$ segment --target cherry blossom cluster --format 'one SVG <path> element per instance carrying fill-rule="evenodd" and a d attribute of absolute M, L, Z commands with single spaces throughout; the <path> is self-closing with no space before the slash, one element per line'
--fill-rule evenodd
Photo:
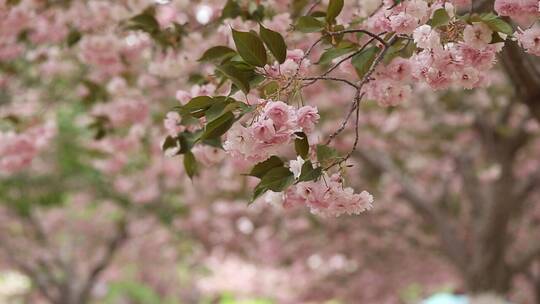
<path fill-rule="evenodd" d="M 33 160 L 41 151 L 45 149 L 55 134 L 55 127 L 53 123 L 47 123 L 43 125 L 29 128 L 22 132 L 18 133 L 11 131 L 0 132 L 0 175 L 9 175 L 20 171 L 30 166 Z"/>
<path fill-rule="evenodd" d="M 357 215 L 372 208 L 373 200 L 373 196 L 366 191 L 359 193 L 354 193 L 354 188 L 343 186 L 343 177 L 337 173 L 331 176 L 325 175 L 317 181 L 301 182 L 290 188 L 281 195 L 274 193 L 268 193 L 267 200 L 282 200 L 284 208 L 291 208 L 307 206 L 313 214 L 329 217 L 337 217 L 344 214 L 353 215 Z M 298 158 L 299 159 L 290 161 L 290 169 L 296 178 L 300 178 L 301 168 L 304 163 L 304 159 Z"/>
<path fill-rule="evenodd" d="M 312 132 L 320 117 L 316 108 L 311 106 L 304 106 L 297 109 L 281 101 L 269 101 L 262 101 L 262 108 L 261 113 L 254 118 L 254 122 L 247 126 L 237 124 L 227 135 L 226 141 L 224 143 L 224 149 L 234 157 L 240 157 L 250 161 L 260 161 L 265 159 L 272 155 L 278 154 L 294 140 L 296 132 L 304 132 L 307 136 Z"/>
<path fill-rule="evenodd" d="M 502 49 L 503 44 L 489 44 L 492 38 L 493 32 L 489 27 L 481 23 L 466 26 L 463 33 L 464 39 L 463 43 L 449 43 L 443 46 L 441 40 L 439 33 L 428 25 L 424 25 L 416 29 L 413 36 L 418 47 L 424 49 L 411 58 L 413 68 L 411 73 L 415 78 L 423 80 L 434 89 L 447 89 L 450 85 L 455 84 L 467 89 L 471 89 L 476 87 L 488 85 L 488 79 L 485 74 L 494 66 L 497 52 Z"/>

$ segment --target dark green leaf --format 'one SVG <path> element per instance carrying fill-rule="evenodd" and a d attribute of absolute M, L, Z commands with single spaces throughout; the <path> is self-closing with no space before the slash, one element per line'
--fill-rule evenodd
<path fill-rule="evenodd" d="M 494 18 L 496 19 L 491 19 L 483 20 L 483 21 L 489 28 L 495 32 L 498 32 L 503 33 L 508 35 L 512 35 L 513 34 L 513 30 L 512 26 L 500 18 Z"/>
<path fill-rule="evenodd" d="M 71 47 L 77 43 L 82 37 L 81 33 L 79 31 L 75 30 L 71 30 L 68 35 L 67 38 L 67 43 L 68 47 Z"/>
<path fill-rule="evenodd" d="M 167 136 L 165 140 L 162 145 L 162 150 L 164 151 L 170 148 L 176 147 L 178 144 L 176 139 L 170 136 Z"/>
<path fill-rule="evenodd" d="M 316 154 L 317 152 L 317 159 L 321 164 L 325 165 L 329 163 L 329 161 L 330 161 L 338 157 L 338 154 L 336 150 L 332 148 L 325 145 L 319 145 L 318 144 Z"/>
<path fill-rule="evenodd" d="M 296 29 L 300 31 L 305 33 L 318 32 L 324 29 L 324 23 L 317 19 L 313 17 L 309 16 L 303 16 L 298 19 L 298 21 L 296 25 Z"/>
<path fill-rule="evenodd" d="M 301 173 L 298 179 L 298 182 L 303 182 L 315 180 L 319 178 L 322 174 L 322 169 L 321 167 L 313 168 L 312 162 L 308 160 L 308 161 L 304 162 L 304 163 L 301 169 Z"/>
<path fill-rule="evenodd" d="M 349 53 L 353 52 L 355 49 L 352 47 L 347 47 L 345 48 L 331 48 L 325 51 L 321 56 L 317 64 L 319 64 L 323 65 L 328 64 L 334 59 Z"/>
<path fill-rule="evenodd" d="M 261 178 L 272 169 L 278 167 L 283 167 L 284 163 L 279 157 L 275 156 L 271 156 L 271 157 L 264 161 L 257 164 L 253 167 L 251 171 L 248 175 L 253 176 L 260 178 Z"/>
<path fill-rule="evenodd" d="M 190 151 L 186 153 L 185 152 L 183 162 L 185 170 L 188 176 L 191 178 L 197 174 L 198 169 L 198 165 L 193 153 Z"/>
<path fill-rule="evenodd" d="M 229 111 L 230 112 L 226 112 L 220 116 L 206 124 L 204 131 L 201 137 L 202 140 L 215 138 L 219 137 L 228 131 L 235 121 L 235 117 L 233 113 Z"/>
<path fill-rule="evenodd" d="M 505 42 L 505 40 L 500 36 L 498 32 L 493 32 L 492 37 L 491 43 L 496 43 Z"/>
<path fill-rule="evenodd" d="M 247 94 L 251 88 L 249 83 L 254 74 L 253 71 L 245 70 L 240 68 L 237 64 L 230 62 L 229 62 L 218 67 L 217 66 L 217 70 L 224 74 L 228 78 L 240 89 Z"/>
<path fill-rule="evenodd" d="M 200 117 L 204 116 L 204 112 L 212 106 L 214 102 L 212 97 L 206 96 L 198 96 L 193 98 L 185 105 L 181 107 L 180 114 L 183 115 L 190 115 L 194 117 L 200 118 Z"/>
<path fill-rule="evenodd" d="M 445 8 L 440 8 L 435 11 L 431 20 L 431 27 L 436 28 L 448 24 L 450 20 L 450 17 L 447 12 Z"/>
<path fill-rule="evenodd" d="M 155 34 L 159 32 L 159 24 L 153 15 L 148 11 L 146 11 L 141 14 L 135 16 L 130 19 L 128 23 L 127 29 L 132 30 L 141 30 L 151 34 Z"/>
<path fill-rule="evenodd" d="M 335 20 L 335 18 L 339 15 L 342 10 L 344 5 L 344 1 L 342 0 L 330 0 L 329 3 L 327 11 L 326 18 L 327 22 L 331 22 Z"/>
<path fill-rule="evenodd" d="M 190 151 L 195 144 L 195 143 L 199 141 L 202 134 L 202 130 L 197 130 L 199 131 L 191 132 L 185 132 L 181 133 L 178 137 L 178 140 L 180 144 L 180 150 L 177 154 L 184 154 Z"/>
<path fill-rule="evenodd" d="M 281 65 L 286 59 L 287 51 L 287 47 L 284 39 L 280 33 L 271 30 L 266 28 L 260 23 L 260 35 L 265 44 L 270 51 Z"/>
<path fill-rule="evenodd" d="M 296 132 L 298 133 L 295 133 L 297 137 L 295 140 L 295 149 L 296 153 L 304 159 L 306 159 L 308 155 L 309 151 L 309 144 L 308 139 L 305 133 L 301 132 Z"/>
<path fill-rule="evenodd" d="M 228 47 L 224 46 L 215 46 L 205 51 L 203 55 L 197 60 L 200 61 L 220 61 L 231 58 L 235 55 L 236 55 L 236 51 Z"/>
<path fill-rule="evenodd" d="M 221 18 L 224 19 L 228 18 L 233 19 L 241 15 L 241 9 L 237 1 L 233 0 L 228 0 L 226 4 L 222 10 L 222 13 Z"/>
<path fill-rule="evenodd" d="M 255 66 L 262 67 L 267 64 L 267 57 L 266 50 L 262 41 L 257 35 L 252 32 L 243 32 L 232 29 L 232 36 L 239 54 L 246 62 L 250 64 Z"/>
<path fill-rule="evenodd" d="M 351 62 L 353 66 L 354 66 L 359 77 L 361 78 L 368 72 L 372 65 L 380 48 L 375 46 L 373 46 L 368 48 L 356 55 L 352 57 Z"/>
<path fill-rule="evenodd" d="M 294 182 L 294 178 L 292 173 L 288 168 L 282 167 L 276 167 L 267 172 L 262 178 L 259 184 L 255 188 L 254 195 L 254 199 L 255 199 L 269 190 L 276 192 L 280 192 L 290 185 Z"/>
<path fill-rule="evenodd" d="M 279 88 L 279 84 L 275 81 L 272 81 L 268 83 L 261 88 L 260 87 L 261 97 L 266 98 L 270 98 L 268 97 L 272 96 L 278 92 Z"/>

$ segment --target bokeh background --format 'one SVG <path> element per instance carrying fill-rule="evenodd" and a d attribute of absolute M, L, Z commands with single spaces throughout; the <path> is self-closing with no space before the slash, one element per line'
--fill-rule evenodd
<path fill-rule="evenodd" d="M 418 303 L 437 293 L 464 295 L 469 291 L 485 295 L 469 303 L 540 303 L 540 60 L 526 54 L 512 41 L 497 59 L 486 89 L 452 89 L 437 91 L 416 83 L 410 100 L 396 108 L 383 108 L 370 101 L 363 104 L 360 113 L 360 144 L 347 173 L 350 186 L 369 190 L 375 197 L 374 209 L 359 216 L 322 218 L 304 209 L 284 210 L 272 192 L 248 206 L 250 191 L 257 181 L 237 173 L 245 168 L 218 149 L 200 146 L 193 151 L 203 170 L 193 181 L 186 176 L 180 158 L 166 158 L 160 146 L 166 134 L 162 121 L 168 110 L 179 103 L 174 97 L 212 94 L 219 90 L 211 77 L 211 67 L 196 61 L 209 46 L 230 43 L 230 27 L 247 31 L 263 19 L 266 26 L 285 35 L 291 48 L 306 49 L 316 37 L 290 31 L 291 20 L 307 9 L 312 1 L 287 1 L 89 0 L 0 0 L 0 303 L 44 303 L 67 304 L 106 303 L 244 303 L 361 303 L 406 304 Z M 322 117 L 316 137 L 329 134 L 337 127 L 353 93 L 343 85 L 322 84 L 306 88 L 303 99 L 318 107 Z M 380 0 L 348 1 L 340 18 L 365 17 L 380 4 Z M 129 21 L 150 9 L 157 25 L 143 18 L 142 23 L 157 27 L 154 36 L 135 27 Z M 336 140 L 337 148 L 345 152 L 355 139 L 351 128 Z M 491 10 L 494 1 L 473 1 L 475 10 Z M 429 303 L 467 303 L 463 298 L 448 302 L 440 298 Z"/>

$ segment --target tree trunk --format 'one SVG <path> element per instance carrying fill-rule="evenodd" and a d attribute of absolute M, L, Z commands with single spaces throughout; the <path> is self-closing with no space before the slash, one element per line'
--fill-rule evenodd
<path fill-rule="evenodd" d="M 504 267 L 497 267 L 480 269 L 466 274 L 465 282 L 467 290 L 472 294 L 492 293 L 503 296 L 507 295 L 510 290 L 512 276 L 508 270 Z"/>

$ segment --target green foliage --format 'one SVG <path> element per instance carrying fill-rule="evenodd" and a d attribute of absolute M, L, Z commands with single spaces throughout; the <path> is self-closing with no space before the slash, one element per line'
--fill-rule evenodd
<path fill-rule="evenodd" d="M 276 192 L 280 192 L 284 190 L 294 182 L 294 177 L 292 173 L 288 168 L 282 166 L 273 168 L 266 172 L 262 177 L 260 182 L 255 188 L 253 200 L 254 200 L 269 190 Z"/>
<path fill-rule="evenodd" d="M 280 33 L 271 30 L 266 28 L 260 23 L 260 35 L 263 41 L 272 54 L 280 64 L 284 63 L 286 59 L 287 51 L 287 47 L 284 39 Z"/>
<path fill-rule="evenodd" d="M 335 47 L 330 48 L 325 51 L 321 56 L 317 64 L 321 64 L 323 65 L 328 64 L 334 59 L 355 51 L 356 49 L 356 45 L 348 41 L 343 41 L 340 43 Z"/>
<path fill-rule="evenodd" d="M 298 155 L 304 159 L 308 158 L 309 148 L 309 144 L 308 139 L 305 133 L 301 132 L 297 132 L 295 135 L 298 137 L 295 140 L 295 150 L 297 154 Z"/>
<path fill-rule="evenodd" d="M 261 299 L 249 299 L 237 300 L 233 295 L 229 294 L 223 294 L 218 303 L 221 304 L 272 304 L 273 302 L 269 300 Z"/>
<path fill-rule="evenodd" d="M 320 167 L 314 168 L 310 160 L 308 160 L 303 163 L 301 170 L 301 173 L 298 179 L 298 182 L 303 182 L 315 180 L 322 176 L 323 170 L 322 172 L 322 167 Z"/>
<path fill-rule="evenodd" d="M 338 157 L 338 154 L 336 150 L 326 145 L 317 145 L 317 149 L 316 153 L 317 155 L 317 159 L 321 165 L 326 166 L 334 159 Z"/>
<path fill-rule="evenodd" d="M 173 21 L 173 26 L 161 30 L 159 23 L 155 17 L 155 7 L 150 6 L 139 14 L 127 20 L 124 27 L 126 30 L 137 31 L 137 30 L 146 32 L 151 36 L 153 40 L 163 47 L 170 47 L 177 48 L 181 43 L 181 39 L 185 32 L 183 26 Z"/>
<path fill-rule="evenodd" d="M 122 282 L 115 282 L 109 285 L 108 292 L 104 300 L 104 304 L 112 304 L 129 299 L 130 303 L 151 304 L 159 304 L 164 303 L 161 298 L 154 290 L 147 286 L 141 283 L 135 282 L 124 281 Z"/>
<path fill-rule="evenodd" d="M 430 25 L 434 28 L 435 28 L 449 24 L 450 18 L 445 8 L 440 8 L 435 11 L 431 20 L 430 21 Z"/>
<path fill-rule="evenodd" d="M 254 176 L 260 178 L 261 178 L 270 170 L 277 167 L 283 167 L 284 163 L 279 157 L 275 156 L 271 156 L 271 157 L 264 161 L 259 163 L 254 166 L 249 174 L 250 176 Z"/>
<path fill-rule="evenodd" d="M 359 78 L 363 78 L 369 70 L 373 64 L 377 54 L 380 50 L 380 48 L 376 46 L 372 46 L 367 48 L 361 52 L 356 55 L 352 57 L 351 62 L 355 69 Z"/>
<path fill-rule="evenodd" d="M 250 64 L 255 66 L 262 67 L 267 64 L 267 57 L 266 50 L 262 41 L 255 33 L 251 32 L 247 32 L 237 31 L 232 28 L 232 34 L 234 42 L 238 52 L 244 61 Z"/>
<path fill-rule="evenodd" d="M 507 35 L 511 35 L 513 34 L 513 30 L 512 26 L 498 16 L 490 14 L 485 14 L 487 15 L 483 15 L 481 19 L 489 28 L 495 32 L 498 32 L 503 33 Z"/>
<path fill-rule="evenodd" d="M 228 47 L 224 46 L 215 46 L 205 51 L 205 53 L 197 60 L 200 61 L 224 61 L 233 57 L 237 54 L 236 51 Z"/>
<path fill-rule="evenodd" d="M 311 16 L 303 16 L 298 19 L 298 21 L 296 24 L 296 29 L 304 33 L 318 32 L 323 30 L 325 26 L 323 22 L 316 18 Z"/>
<path fill-rule="evenodd" d="M 328 23 L 335 21 L 335 19 L 341 12 L 343 8 L 344 4 L 344 0 L 330 0 L 329 3 L 326 15 L 326 19 Z"/>
<path fill-rule="evenodd" d="M 167 136 L 162 145 L 163 150 L 178 148 L 176 155 L 183 154 L 184 158 L 183 164 L 186 172 L 190 178 L 196 175 L 198 170 L 197 162 L 191 150 L 196 144 L 204 144 L 214 147 L 221 148 L 221 136 L 227 132 L 237 120 L 245 114 L 250 112 L 252 108 L 244 103 L 227 96 L 217 96 L 213 97 L 207 96 L 198 96 L 191 99 L 188 103 L 183 106 L 178 106 L 174 109 L 181 115 L 183 125 L 185 120 L 189 125 L 194 120 L 205 117 L 207 122 L 203 129 L 197 130 L 192 132 L 188 131 L 184 131 L 175 137 Z"/>
<path fill-rule="evenodd" d="M 191 178 L 197 174 L 198 170 L 198 165 L 194 155 L 191 151 L 188 151 L 188 152 L 184 154 L 184 158 L 183 162 L 185 170 L 188 176 Z"/>
<path fill-rule="evenodd" d="M 219 137 L 227 132 L 232 126 L 235 120 L 235 115 L 230 111 L 228 111 L 211 121 L 207 123 L 201 136 L 201 139 L 210 139 Z"/>
<path fill-rule="evenodd" d="M 253 69 L 250 69 L 238 62 L 229 62 L 215 68 L 220 72 L 226 77 L 232 81 L 232 83 L 245 93 L 247 94 L 250 90 L 251 86 L 250 85 L 250 81 L 255 75 Z"/>
<path fill-rule="evenodd" d="M 68 35 L 66 41 L 68 47 L 71 47 L 78 43 L 82 37 L 82 35 L 79 31 L 75 30 L 71 30 Z"/>

